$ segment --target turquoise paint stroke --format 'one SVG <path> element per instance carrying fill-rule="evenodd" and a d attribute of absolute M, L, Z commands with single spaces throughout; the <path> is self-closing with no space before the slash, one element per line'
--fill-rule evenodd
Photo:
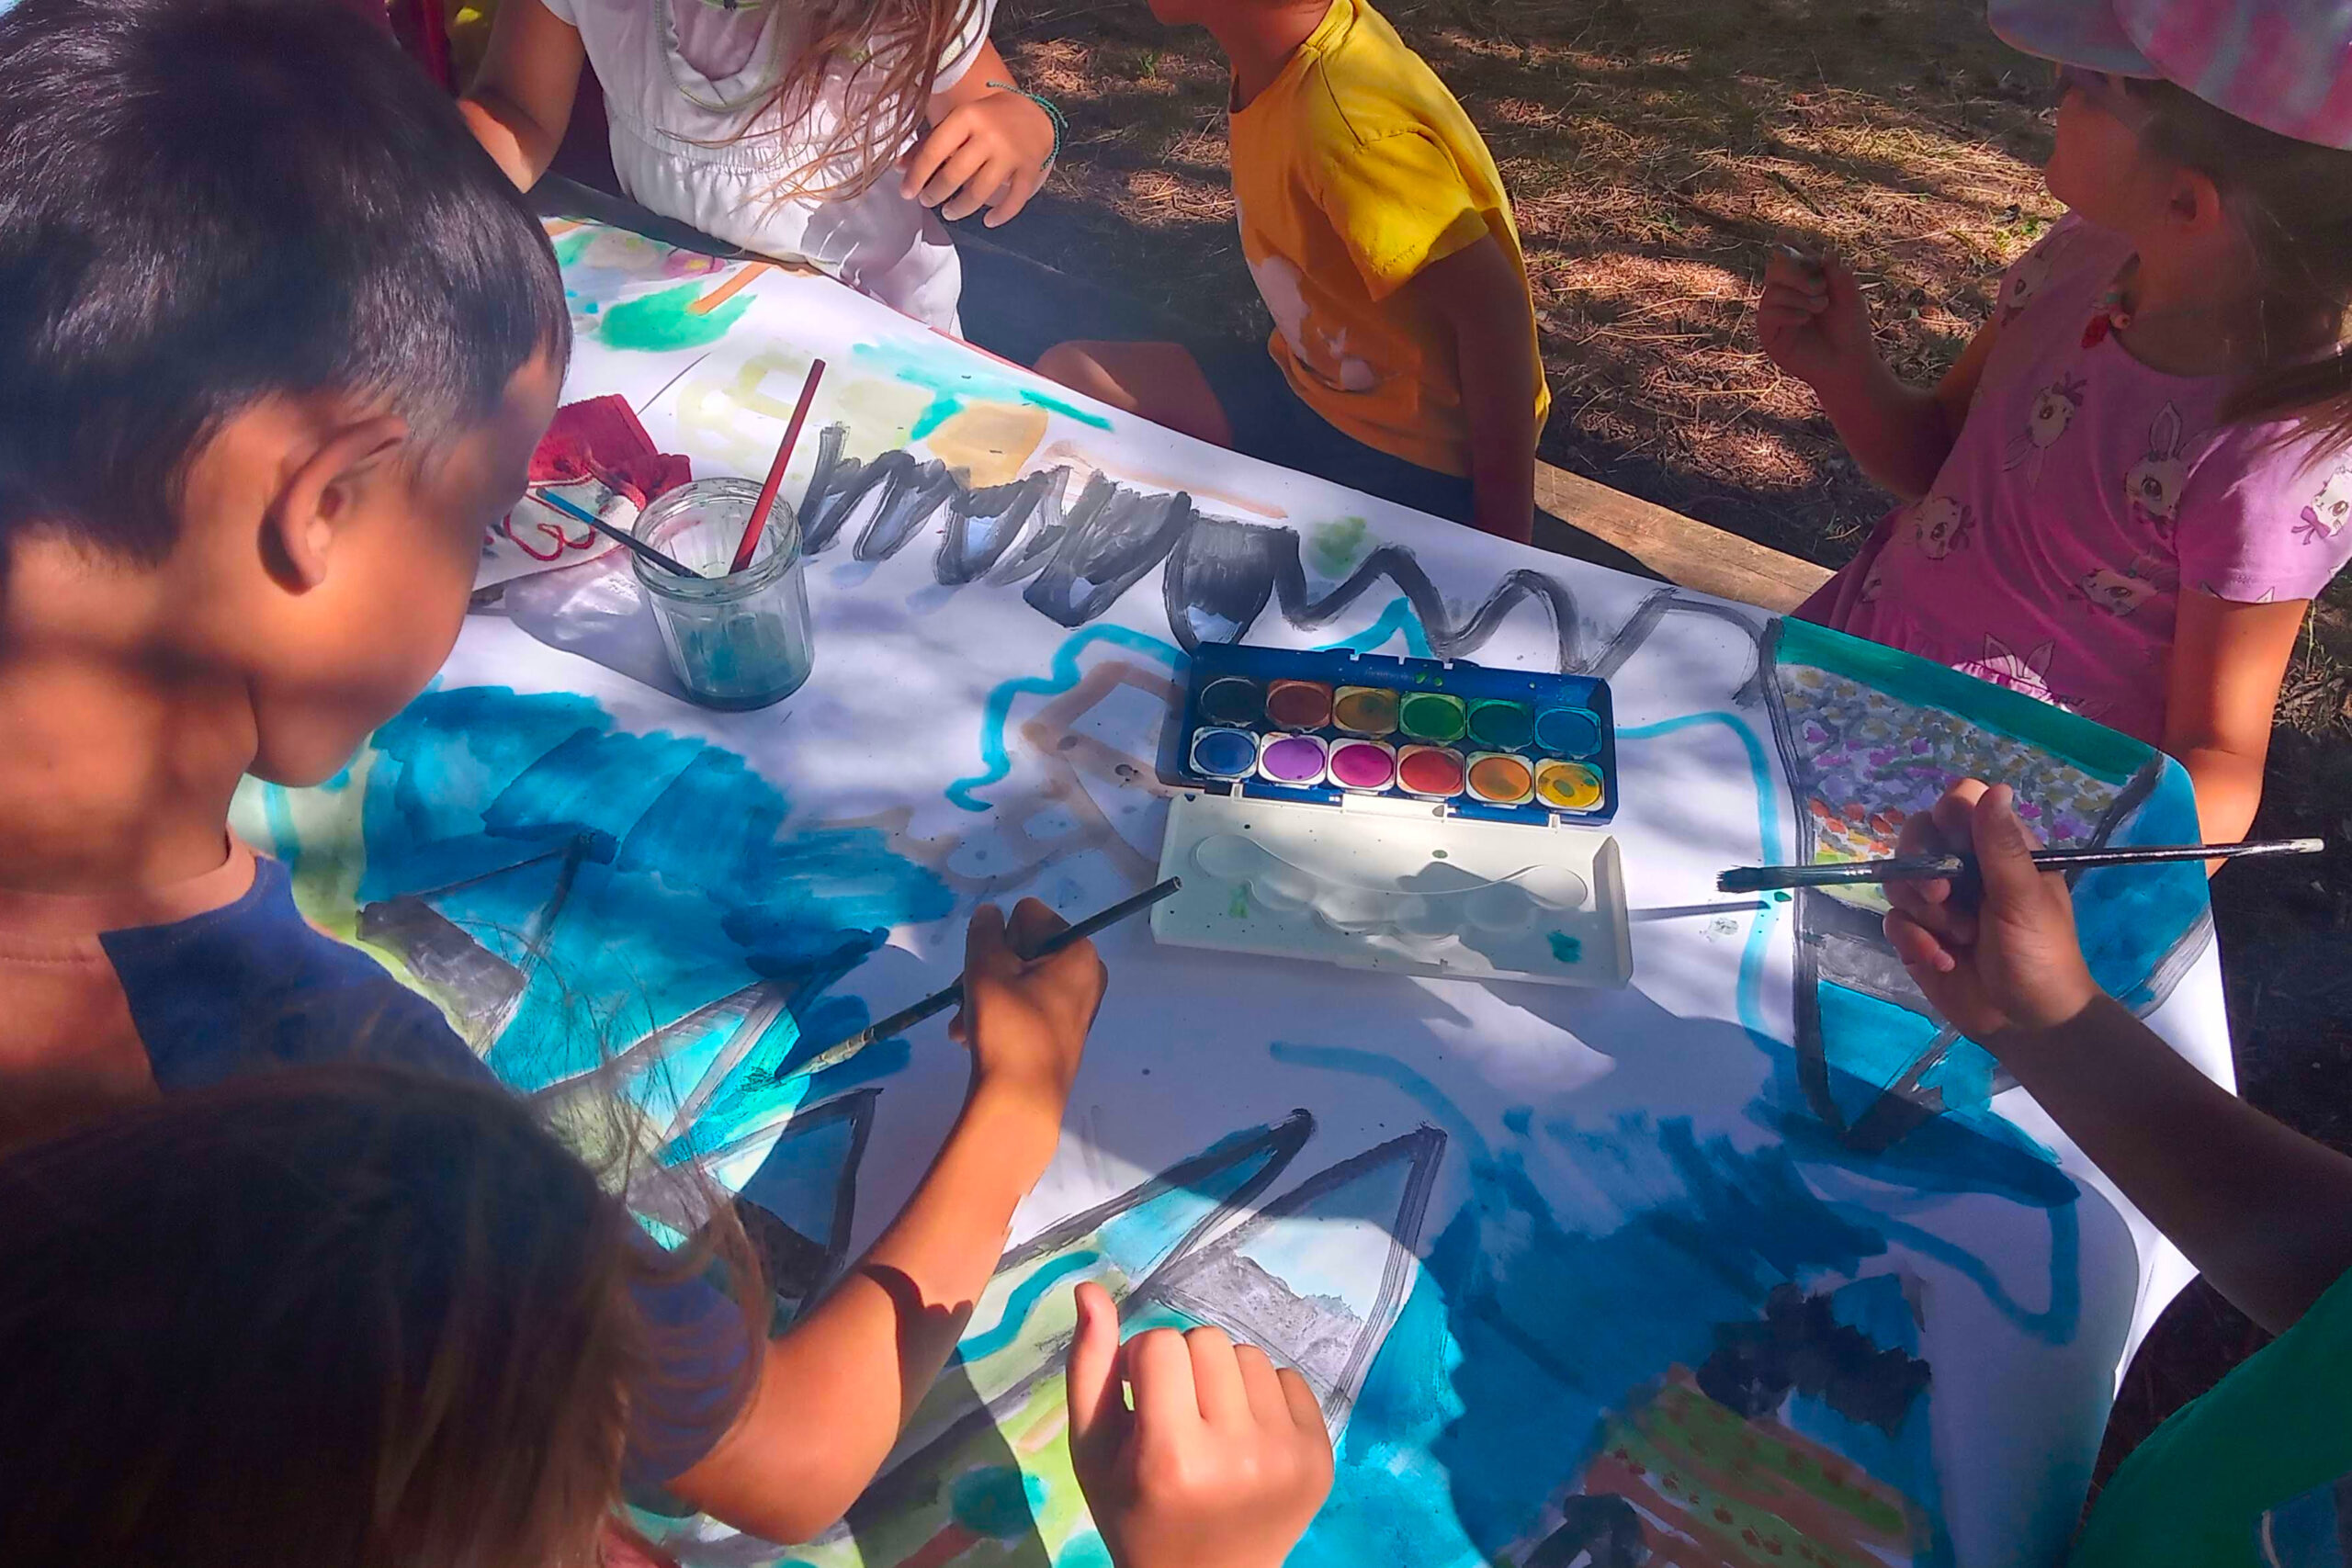
<path fill-rule="evenodd" d="M 1323 651 L 1345 649 L 1363 653 L 1378 651 L 1394 637 L 1402 637 L 1410 656 L 1426 659 L 1433 656 L 1425 632 L 1408 600 L 1401 595 L 1392 600 L 1374 624 L 1351 637 L 1320 646 Z"/>
<path fill-rule="evenodd" d="M 1084 629 L 1067 639 L 1054 654 L 1050 677 L 1022 677 L 1004 682 L 991 691 L 984 705 L 979 740 L 984 771 L 952 782 L 944 791 L 946 798 L 960 808 L 976 813 L 992 809 L 992 803 L 977 799 L 972 793 L 1006 778 L 1012 768 L 1005 735 L 1013 703 L 1023 695 L 1052 696 L 1074 688 L 1081 677 L 1078 665 L 1079 655 L 1100 641 L 1149 656 L 1181 671 L 1187 661 L 1182 652 L 1173 645 L 1145 634 L 1114 625 Z"/>
<path fill-rule="evenodd" d="M 1781 864 L 1788 861 L 1777 804 L 1776 777 L 1761 740 L 1742 718 L 1728 712 L 1710 711 L 1618 730 L 1620 741 L 1655 739 L 1704 725 L 1718 724 L 1731 730 L 1744 747 L 1756 794 L 1760 851 L 1766 864 Z M 1772 1052 L 1787 1048 L 1765 1025 L 1762 1006 L 1762 985 L 1771 919 L 1781 907 L 1768 903 L 1750 919 L 1748 934 L 1743 946 L 1735 1001 L 1742 1027 L 1759 1049 Z"/>
<path fill-rule="evenodd" d="M 1471 1119 L 1431 1080 L 1392 1056 L 1369 1050 L 1275 1042 L 1270 1043 L 1269 1051 L 1273 1059 L 1283 1064 L 1356 1076 L 1385 1082 L 1404 1092 L 1465 1149 L 1475 1167 L 1490 1162 L 1490 1147 Z"/>
<path fill-rule="evenodd" d="M 1019 404 L 1044 409 L 1102 431 L 1113 429 L 1111 420 L 1003 373 L 987 369 L 955 368 L 968 362 L 967 358 L 947 363 L 903 345 L 858 344 L 853 348 L 853 356 L 930 393 L 931 400 L 910 430 L 910 439 L 922 440 L 963 410 L 968 400 Z"/>
<path fill-rule="evenodd" d="M 1069 1277 L 1087 1271 L 1102 1259 L 1100 1252 L 1083 1250 L 1061 1256 L 1042 1267 L 1012 1293 L 998 1322 L 988 1330 L 966 1336 L 957 1348 L 957 1358 L 967 1364 L 987 1358 L 1012 1346 L 1030 1315 L 1046 1294 Z"/>

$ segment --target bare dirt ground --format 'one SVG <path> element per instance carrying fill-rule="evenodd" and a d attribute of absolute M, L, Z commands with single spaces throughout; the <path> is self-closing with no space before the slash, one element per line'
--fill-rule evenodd
<path fill-rule="evenodd" d="M 1883 349 L 1905 375 L 1929 381 L 1950 364 L 1987 312 L 2000 271 L 2059 215 L 2037 173 L 2049 141 L 2050 71 L 1994 40 L 1977 6 L 1928 0 L 1388 0 L 1382 9 L 1447 81 L 1484 132 L 1516 197 L 1555 407 L 1542 449 L 1547 460 L 1793 554 L 1836 567 L 1890 503 L 1848 460 L 1804 387 L 1779 376 L 1757 350 L 1748 310 L 1771 242 L 1837 247 L 1866 281 Z M 1001 0 L 994 36 L 1028 85 L 1061 102 L 1070 141 L 1046 194 L 992 240 L 1143 299 L 1190 336 L 1261 336 L 1268 326 L 1238 251 L 1226 164 L 1224 70 L 1205 33 L 1162 29 L 1139 4 Z M 2253 863 L 2225 871 L 2213 889 L 2243 1089 L 2248 1098 L 2342 1148 L 2352 1145 L 2352 859 L 2341 853 L 2320 862 Z M 2352 585 L 2338 583 L 2290 671 L 2258 834 L 2316 833 L 2352 841 Z M 2199 1284 L 2165 1314 L 2119 1400 L 2104 1465 L 2260 1342 L 2258 1334 Z"/>

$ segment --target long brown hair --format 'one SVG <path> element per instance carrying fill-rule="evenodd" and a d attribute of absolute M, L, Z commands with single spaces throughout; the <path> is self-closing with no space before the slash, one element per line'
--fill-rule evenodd
<path fill-rule="evenodd" d="M 2352 357 L 2342 340 L 2347 310 L 2352 310 L 2352 152 L 2285 137 L 2233 116 L 2168 82 L 2133 82 L 2131 90 L 2155 112 L 2142 141 L 2154 154 L 2199 171 L 2212 179 L 2252 247 L 2257 268 L 2261 327 L 2266 342 L 2281 345 L 2274 359 L 2245 376 L 2225 401 L 2222 414 L 2232 422 L 2287 422 L 2293 438 L 2312 438 L 2328 446 L 2352 443 Z M 2312 355 L 2312 326 L 2324 331 L 2335 352 Z"/>
<path fill-rule="evenodd" d="M 655 1375 L 654 1333 L 639 1310 L 634 1287 L 672 1269 L 590 1170 L 507 1093 L 390 1068 L 345 1064 L 261 1075 L 132 1110 L 0 1159 L 0 1551 L 8 1563 L 237 1563 L 243 1568 L 560 1568 L 592 1563 L 618 1488 L 632 1394 Z"/>
<path fill-rule="evenodd" d="M 776 83 L 746 124 L 746 131 L 774 109 L 786 126 L 806 121 L 817 103 L 827 73 L 838 63 L 848 67 L 845 109 L 830 137 L 782 176 L 770 194 L 778 200 L 794 196 L 839 200 L 861 195 L 877 184 L 919 127 L 935 86 L 943 53 L 980 15 L 980 0 L 791 0 L 794 26 L 770 28 L 780 51 Z M 823 177 L 835 164 L 847 164 L 846 174 Z"/>

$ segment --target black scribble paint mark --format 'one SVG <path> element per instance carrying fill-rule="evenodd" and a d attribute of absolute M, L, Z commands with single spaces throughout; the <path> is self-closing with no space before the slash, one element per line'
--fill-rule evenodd
<path fill-rule="evenodd" d="M 1781 1284 L 1768 1296 L 1763 1321 L 1717 1325 L 1715 1349 L 1696 1373 L 1697 1384 L 1710 1398 L 1750 1421 L 1775 1413 L 1792 1392 L 1821 1400 L 1849 1420 L 1871 1426 L 1892 1437 L 1932 1379 L 1928 1363 L 1897 1348 L 1882 1348 L 1860 1329 L 1837 1322 L 1828 1295 L 1808 1295 L 1792 1284 Z"/>
<path fill-rule="evenodd" d="M 1562 1502 L 1563 1523 L 1528 1556 L 1523 1568 L 1577 1568 L 1580 1562 L 1591 1568 L 1642 1568 L 1651 1555 L 1644 1538 L 1640 1515 L 1628 1500 L 1611 1493 L 1570 1496 Z"/>
<path fill-rule="evenodd" d="M 1034 578 L 1023 596 L 1031 605 L 1063 626 L 1078 627 L 1105 614 L 1126 591 L 1162 565 L 1162 599 L 1172 639 L 1188 652 L 1206 643 L 1240 641 L 1272 604 L 1294 628 L 1311 631 L 1329 626 L 1368 595 L 1404 597 L 1437 659 L 1470 658 L 1524 604 L 1541 606 L 1554 628 L 1554 665 L 1562 673 L 1614 676 L 1668 613 L 1696 614 L 1735 625 L 1758 649 L 1758 657 L 1732 698 L 1747 705 L 1762 694 L 1762 621 L 1758 614 L 1657 588 L 1622 625 L 1608 632 L 1583 620 L 1574 591 L 1559 578 L 1526 568 L 1510 572 L 1480 601 L 1464 611 L 1450 604 L 1409 549 L 1394 544 L 1374 549 L 1340 583 L 1311 596 L 1297 530 L 1202 514 L 1189 494 L 1137 491 L 1096 473 L 1065 512 L 1069 468 L 1046 468 L 1003 485 L 969 490 L 962 471 L 897 450 L 866 462 L 842 457 L 847 427 L 835 423 L 820 433 L 819 460 L 801 509 L 804 547 L 812 556 L 832 547 L 854 515 L 872 508 L 851 552 L 862 563 L 891 558 L 944 507 L 947 517 L 933 570 L 939 583 L 1008 585 Z"/>

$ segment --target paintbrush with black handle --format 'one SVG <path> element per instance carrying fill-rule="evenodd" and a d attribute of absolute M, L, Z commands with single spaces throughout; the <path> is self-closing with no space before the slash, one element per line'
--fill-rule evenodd
<path fill-rule="evenodd" d="M 1899 881 L 1949 879 L 1962 886 L 1977 886 L 1977 866 L 1973 855 L 1951 853 L 1803 865 L 1747 867 L 1725 871 L 1716 878 L 1719 892 L 1747 893 L 1789 888 L 1866 885 Z M 2220 844 L 2097 848 L 2051 848 L 2033 852 L 2036 865 L 2052 871 L 2106 866 L 2321 852 L 2326 847 L 2324 839 L 2302 838 Z"/>

